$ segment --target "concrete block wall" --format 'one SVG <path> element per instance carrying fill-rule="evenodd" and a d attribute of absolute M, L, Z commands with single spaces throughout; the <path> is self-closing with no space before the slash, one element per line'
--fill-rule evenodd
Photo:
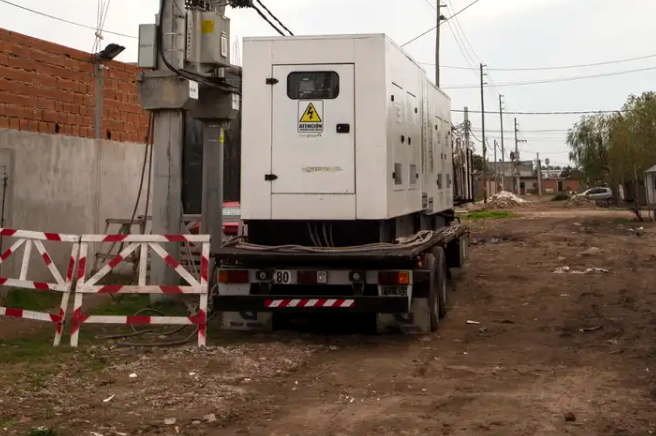
<path fill-rule="evenodd" d="M 138 195 L 139 184 L 146 144 L 122 143 L 39 133 L 0 129 L 0 175 L 7 175 L 7 187 L 4 202 L 0 202 L 0 214 L 5 220 L 4 227 L 58 233 L 81 234 L 103 233 L 106 218 L 130 218 Z M 45 243 L 54 261 L 63 272 L 68 264 L 71 244 L 55 243 Z M 37 250 L 33 250 L 31 267 L 35 267 L 33 279 L 41 280 L 50 278 L 43 261 L 39 259 Z M 12 256 L 9 263 L 2 265 L 2 276 L 17 277 L 20 262 Z M 145 182 L 137 214 L 142 216 L 145 211 Z M 5 237 L 1 244 L 6 250 L 15 241 Z"/>
<path fill-rule="evenodd" d="M 94 125 L 96 78 L 94 71 L 94 58 L 91 54 L 27 36 L 0 28 L 0 128 L 86 138 L 95 138 Z M 105 63 L 104 75 L 104 90 L 102 122 L 102 139 L 124 142 L 146 143 L 148 114 L 139 103 L 136 87 L 138 68 L 132 65 L 111 61 Z"/>

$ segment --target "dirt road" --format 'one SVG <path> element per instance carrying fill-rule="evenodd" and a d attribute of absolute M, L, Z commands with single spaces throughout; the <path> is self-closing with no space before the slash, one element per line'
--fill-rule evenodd
<path fill-rule="evenodd" d="M 656 433 L 656 287 L 656 228 L 646 225 L 642 237 L 630 229 L 637 227 L 622 217 L 584 213 L 546 214 L 536 210 L 509 219 L 473 221 L 469 267 L 456 278 L 450 302 L 451 309 L 438 334 L 427 337 L 342 335 L 334 336 L 288 333 L 252 337 L 216 334 L 211 349 L 201 352 L 187 348 L 147 351 L 101 347 L 59 354 L 39 363 L 39 386 L 29 378 L 31 354 L 23 360 L 0 349 L 0 433 L 23 435 L 28 429 L 42 424 L 63 434 L 172 434 L 222 436 L 298 436 L 500 435 L 648 435 Z"/>

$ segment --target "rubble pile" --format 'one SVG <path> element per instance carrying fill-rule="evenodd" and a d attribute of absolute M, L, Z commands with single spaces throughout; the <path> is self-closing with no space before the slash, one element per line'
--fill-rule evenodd
<path fill-rule="evenodd" d="M 477 204 L 483 205 L 488 209 L 511 209 L 521 207 L 525 207 L 529 201 L 525 200 L 518 196 L 510 192 L 506 191 L 502 191 L 488 198 L 487 205 L 482 201 Z"/>
<path fill-rule="evenodd" d="M 573 196 L 570 200 L 565 206 L 571 208 L 593 208 L 591 209 L 597 208 L 596 202 L 584 196 Z"/>

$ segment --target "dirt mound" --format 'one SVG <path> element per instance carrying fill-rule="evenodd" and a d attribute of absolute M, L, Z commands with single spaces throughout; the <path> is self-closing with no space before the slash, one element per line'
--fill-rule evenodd
<path fill-rule="evenodd" d="M 487 199 L 487 204 L 481 201 L 477 204 L 483 205 L 487 209 L 512 209 L 516 208 L 525 207 L 530 202 L 510 192 L 506 191 L 502 191 Z"/>
<path fill-rule="evenodd" d="M 573 208 L 587 208 L 596 209 L 597 207 L 596 203 L 592 200 L 591 200 L 584 196 L 574 196 L 564 207 Z"/>

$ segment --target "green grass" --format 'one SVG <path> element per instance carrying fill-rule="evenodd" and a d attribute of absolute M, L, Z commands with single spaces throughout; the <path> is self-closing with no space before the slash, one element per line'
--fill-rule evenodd
<path fill-rule="evenodd" d="M 38 291 L 23 289 L 10 289 L 6 297 L 2 299 L 2 305 L 12 308 L 44 312 L 60 306 L 63 293 L 48 291 Z"/>
<path fill-rule="evenodd" d="M 26 434 L 26 436 L 59 436 L 59 433 L 57 431 L 50 428 L 44 427 L 40 427 L 38 428 L 34 428 L 29 430 Z"/>
<path fill-rule="evenodd" d="M 467 215 L 466 218 L 471 220 L 488 219 L 513 218 L 513 214 L 509 212 L 505 211 L 482 211 L 478 212 L 472 212 Z"/>
<path fill-rule="evenodd" d="M 45 336 L 40 334 L 39 336 L 26 337 L 22 338 L 5 340 L 0 340 L 0 364 L 30 363 L 30 364 L 46 362 L 51 362 L 56 357 L 71 353 L 74 350 L 69 347 L 64 345 L 57 347 L 53 347 L 52 342 L 52 335 Z"/>
<path fill-rule="evenodd" d="M 171 316 L 188 316 L 188 312 L 185 305 L 181 299 L 176 297 L 174 299 L 150 303 L 150 295 L 130 294 L 124 294 L 121 299 L 112 300 L 108 300 L 97 308 L 92 310 L 94 315 L 111 315 L 124 316 L 133 315 L 144 309 L 153 309 Z M 139 315 L 152 316 L 156 314 L 153 311 L 148 311 Z"/>
<path fill-rule="evenodd" d="M 634 223 L 637 221 L 636 220 L 632 218 L 628 218 L 616 217 L 617 218 L 612 218 L 611 221 L 612 224 L 627 224 Z"/>

